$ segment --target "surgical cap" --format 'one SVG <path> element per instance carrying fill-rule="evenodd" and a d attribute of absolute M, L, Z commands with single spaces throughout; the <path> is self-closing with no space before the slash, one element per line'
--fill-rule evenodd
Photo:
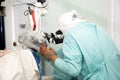
<path fill-rule="evenodd" d="M 59 22 L 58 23 L 60 27 L 59 26 L 60 29 L 63 33 L 64 34 L 70 29 L 73 27 L 74 27 L 75 24 L 79 21 L 78 17 L 78 13 L 74 10 L 71 11 L 67 13 L 62 14 L 59 19 Z"/>

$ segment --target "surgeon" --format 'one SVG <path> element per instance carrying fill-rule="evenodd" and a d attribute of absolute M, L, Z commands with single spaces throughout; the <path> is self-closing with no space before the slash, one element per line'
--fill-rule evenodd
<path fill-rule="evenodd" d="M 46 58 L 52 64 L 56 71 L 54 74 L 54 80 L 120 80 L 120 53 L 115 44 L 106 32 L 100 27 L 97 24 L 91 23 L 87 21 L 80 20 L 79 21 L 77 12 L 73 10 L 74 11 L 71 11 L 62 15 L 61 16 L 59 20 L 60 28 L 64 34 L 64 37 L 62 49 L 59 52 L 54 50 L 55 49 L 46 47 L 44 43 L 41 44 L 40 49 L 40 54 Z"/>

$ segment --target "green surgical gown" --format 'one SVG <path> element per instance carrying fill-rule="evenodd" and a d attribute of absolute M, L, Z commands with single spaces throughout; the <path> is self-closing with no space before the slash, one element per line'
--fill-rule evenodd
<path fill-rule="evenodd" d="M 95 24 L 94 23 L 84 22 L 80 22 L 76 24 L 76 26 L 69 30 L 66 34 L 63 42 L 63 46 L 61 50 L 55 53 L 59 54 L 57 55 L 60 57 L 56 59 L 54 63 L 51 64 L 55 67 L 54 76 L 54 80 L 92 80 L 120 80 L 120 53 L 119 51 L 112 40 L 104 30 Z"/>

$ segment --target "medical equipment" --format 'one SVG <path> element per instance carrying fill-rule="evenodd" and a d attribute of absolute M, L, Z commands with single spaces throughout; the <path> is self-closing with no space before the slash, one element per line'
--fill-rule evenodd
<path fill-rule="evenodd" d="M 48 42 L 49 43 L 59 44 L 63 42 L 63 38 L 64 38 L 63 34 L 61 30 L 56 31 L 54 35 L 54 33 L 50 33 L 44 32 L 42 30 L 41 22 L 41 18 L 45 16 L 47 14 L 47 10 L 46 7 L 48 4 L 48 0 L 38 0 L 38 3 L 33 4 L 31 3 L 27 3 L 28 7 L 28 11 L 27 9 L 24 13 L 24 15 L 29 17 L 29 21 L 30 25 L 29 28 L 25 29 L 25 33 L 21 34 L 18 38 L 18 42 L 23 45 L 22 46 L 23 48 L 27 47 L 25 48 L 31 48 L 37 51 L 38 52 L 39 52 L 39 48 L 41 43 L 45 43 L 47 47 Z"/>
<path fill-rule="evenodd" d="M 39 48 L 41 43 L 45 43 L 47 47 L 47 42 L 46 41 L 41 35 L 41 38 L 39 34 L 39 36 L 37 36 L 34 34 L 29 34 L 25 33 L 21 35 L 20 35 L 18 39 L 19 43 L 21 43 L 24 49 L 25 48 L 31 48 L 37 51 L 38 52 L 39 52 Z"/>
<path fill-rule="evenodd" d="M 44 32 L 40 34 L 36 34 L 32 33 L 28 34 L 29 33 L 25 33 L 20 36 L 19 35 L 18 41 L 19 39 L 19 43 L 23 44 L 23 47 L 31 48 L 37 51 L 38 53 L 39 51 L 40 45 L 41 43 L 45 43 L 46 47 L 48 44 L 49 43 L 59 44 L 62 43 L 64 38 L 63 34 L 61 30 L 57 30 L 59 31 L 56 31 L 55 35 L 54 33 L 50 33 Z"/>
<path fill-rule="evenodd" d="M 41 2 L 42 4 L 47 1 L 45 0 L 38 0 L 38 2 Z"/>
<path fill-rule="evenodd" d="M 45 0 L 39 0 L 41 1 L 34 4 L 30 3 L 27 3 L 28 7 L 28 11 L 27 9 L 24 13 L 25 16 L 28 16 L 30 25 L 28 28 L 24 28 L 24 30 L 25 32 L 20 35 L 19 34 L 18 41 L 22 46 L 23 48 L 27 47 L 25 48 L 31 48 L 39 52 L 39 48 L 41 43 L 45 43 L 47 47 L 47 44 L 46 39 L 42 36 L 44 35 L 42 31 L 41 20 L 41 16 L 42 18 L 45 14 L 46 16 L 47 11 L 46 7 L 48 4 L 48 0 L 47 1 Z M 23 27 L 22 25 L 21 27 Z"/>
<path fill-rule="evenodd" d="M 44 33 L 45 36 L 43 37 L 46 38 L 49 43 L 59 44 L 63 42 L 64 36 L 61 30 L 57 30 L 54 35 L 54 33 Z"/>

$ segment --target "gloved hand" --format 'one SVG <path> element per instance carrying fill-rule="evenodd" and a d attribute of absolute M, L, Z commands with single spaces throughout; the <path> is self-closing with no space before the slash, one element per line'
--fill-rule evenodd
<path fill-rule="evenodd" d="M 57 57 L 57 56 L 54 49 L 52 48 L 47 48 L 44 43 L 41 43 L 40 48 L 40 54 L 43 56 L 47 59 L 53 62 L 54 62 Z"/>

